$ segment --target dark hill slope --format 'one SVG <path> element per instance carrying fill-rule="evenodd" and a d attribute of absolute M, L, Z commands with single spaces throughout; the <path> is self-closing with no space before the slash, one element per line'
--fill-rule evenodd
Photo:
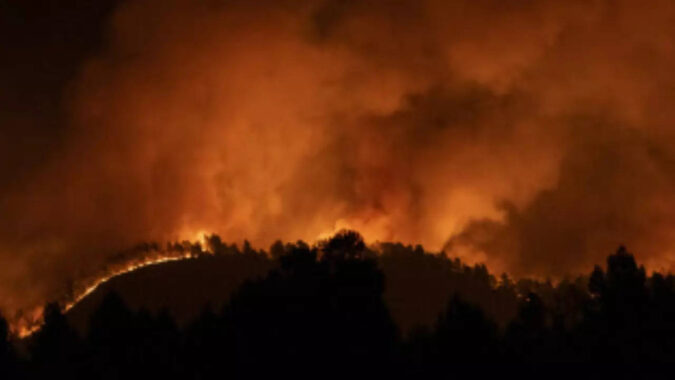
<path fill-rule="evenodd" d="M 231 255 L 205 256 L 197 258 L 152 265 L 118 276 L 103 284 L 71 309 L 67 315 L 72 325 L 82 332 L 86 329 L 89 317 L 98 307 L 106 294 L 113 291 L 119 294 L 133 310 L 144 308 L 152 312 L 157 312 L 164 308 L 168 309 L 179 325 L 183 325 L 195 318 L 209 303 L 214 310 L 219 310 L 232 292 L 246 280 L 265 275 L 273 266 L 273 262 L 263 255 L 253 254 L 233 254 Z"/>
<path fill-rule="evenodd" d="M 154 265 L 121 275 L 105 283 L 69 311 L 68 318 L 78 330 L 85 331 L 90 314 L 98 307 L 105 295 L 111 291 L 117 292 L 132 309 L 145 308 L 153 313 L 166 307 L 180 325 L 184 325 L 198 315 L 208 303 L 216 311 L 228 300 L 231 293 L 247 279 L 263 276 L 277 264 L 262 254 L 225 254 Z M 378 262 L 385 275 L 385 288 L 384 299 L 396 324 L 405 332 L 418 325 L 432 325 L 446 306 L 452 295 L 457 294 L 469 302 L 480 306 L 502 326 L 516 314 L 518 301 L 515 286 L 511 284 L 502 285 L 482 266 L 468 266 L 442 255 L 426 253 L 422 249 L 398 244 L 383 244 L 379 246 Z"/>

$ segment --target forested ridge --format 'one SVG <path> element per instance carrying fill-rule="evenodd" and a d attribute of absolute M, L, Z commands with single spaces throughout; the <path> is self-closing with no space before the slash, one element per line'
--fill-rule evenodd
<path fill-rule="evenodd" d="M 135 378 L 245 378 L 288 375 L 303 377 L 402 377 L 482 373 L 491 369 L 526 370 L 524 376 L 558 365 L 579 364 L 612 369 L 635 368 L 642 364 L 675 363 L 675 277 L 658 273 L 648 275 L 624 247 L 608 257 L 604 266 L 596 266 L 588 275 L 556 282 L 527 280 L 513 281 L 506 276 L 494 277 L 483 265 L 469 266 L 443 255 L 425 252 L 423 248 L 382 243 L 376 251 L 366 246 L 358 233 L 347 230 L 312 247 L 302 242 L 289 244 L 275 243 L 268 252 L 234 248 L 219 250 L 220 239 L 211 238 L 213 255 L 235 255 L 273 262 L 268 272 L 243 281 L 221 306 L 207 305 L 188 323 L 177 323 L 170 310 L 151 310 L 129 307 L 123 297 L 111 291 L 90 315 L 86 330 L 75 329 L 57 302 L 46 306 L 44 327 L 22 342 L 11 335 L 4 319 L 0 326 L 0 368 L 3 378 L 32 379 L 53 377 L 102 379 Z M 442 311 L 425 323 L 439 294 L 446 296 Z"/>

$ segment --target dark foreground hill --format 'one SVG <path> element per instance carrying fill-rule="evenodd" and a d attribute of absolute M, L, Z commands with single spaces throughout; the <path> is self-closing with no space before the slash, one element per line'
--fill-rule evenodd
<path fill-rule="evenodd" d="M 92 313 L 98 308 L 106 294 L 113 292 L 119 295 L 132 310 L 145 309 L 153 314 L 165 310 L 173 317 L 179 326 L 183 326 L 197 317 L 207 304 L 214 310 L 220 310 L 232 294 L 244 281 L 257 279 L 279 264 L 278 259 L 265 252 L 230 249 L 218 255 L 205 254 L 195 258 L 149 266 L 115 277 L 103 284 L 77 304 L 67 314 L 68 320 L 80 333 L 84 333 Z M 378 246 L 376 251 L 368 251 L 368 256 L 377 257 L 378 265 L 384 274 L 384 299 L 396 324 L 405 332 L 422 325 L 431 326 L 452 295 L 458 294 L 463 298 L 481 307 L 502 326 L 515 316 L 518 302 L 516 285 L 503 278 L 498 281 L 483 265 L 469 266 L 440 254 L 426 252 L 420 247 L 405 246 L 400 244 L 385 243 Z"/>
<path fill-rule="evenodd" d="M 81 333 L 85 333 L 91 315 L 100 305 L 105 296 L 112 292 L 118 294 L 131 309 L 137 311 L 143 309 L 155 314 L 165 309 L 176 321 L 178 325 L 183 326 L 197 317 L 207 305 L 216 310 L 220 310 L 231 294 L 246 280 L 253 280 L 265 275 L 274 266 L 274 262 L 264 255 L 255 254 L 231 254 L 214 256 L 206 255 L 197 258 L 168 262 L 141 268 L 110 279 L 74 306 L 67 314 L 68 321 Z"/>
<path fill-rule="evenodd" d="M 26 354 L 18 354 L 7 333 L 7 324 L 0 318 L 0 377 L 26 379 L 64 378 L 71 379 L 142 379 L 283 378 L 481 378 L 499 371 L 501 375 L 523 378 L 557 377 L 575 375 L 626 375 L 628 370 L 650 371 L 665 370 L 675 362 L 675 277 L 656 273 L 650 276 L 623 247 L 608 257 L 605 268 L 596 267 L 586 279 L 554 285 L 532 281 L 512 282 L 505 278 L 498 283 L 483 267 L 467 267 L 454 260 L 397 245 L 384 245 L 376 257 L 355 232 L 344 232 L 313 247 L 302 243 L 273 246 L 270 257 L 249 250 L 226 257 L 215 256 L 152 268 L 109 282 L 108 289 L 139 293 L 122 296 L 110 291 L 87 313 L 83 304 L 68 317 L 74 321 L 76 311 L 88 316 L 87 328 L 78 334 L 56 303 L 46 306 L 44 326 L 26 341 Z M 196 289 L 212 289 L 217 278 L 203 272 L 220 273 L 218 266 L 228 262 L 228 268 L 248 268 L 252 278 L 232 277 L 226 285 L 220 285 L 222 307 L 201 308 L 191 321 L 179 325 L 170 312 L 149 310 L 164 304 L 189 309 L 210 297 L 195 294 Z M 419 293 L 434 284 L 426 276 L 442 275 L 445 292 L 454 289 L 433 321 L 402 335 L 401 321 L 412 322 L 415 312 L 428 313 L 437 297 Z M 516 304 L 516 312 L 501 324 L 494 316 L 509 302 Z M 183 288 L 174 296 L 168 296 L 171 286 Z M 145 284 L 155 276 L 159 286 Z M 272 266 L 266 273 L 259 273 L 267 264 Z M 148 303 L 145 297 L 158 297 Z"/>

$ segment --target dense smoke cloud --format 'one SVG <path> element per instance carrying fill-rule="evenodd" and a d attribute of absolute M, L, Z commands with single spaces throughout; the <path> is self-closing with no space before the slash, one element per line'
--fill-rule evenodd
<path fill-rule="evenodd" d="M 100 266 L 116 252 L 142 240 L 195 239 L 203 231 L 216 232 L 229 241 L 248 240 L 263 247 L 278 239 L 311 241 L 341 228 L 357 228 L 369 241 L 392 240 L 422 244 L 517 275 L 560 275 L 588 268 L 623 243 L 652 268 L 671 268 L 675 244 L 675 130 L 672 126 L 675 79 L 675 3 L 663 0 L 644 7 L 639 1 L 291 1 L 234 1 L 143 0 L 120 3 L 104 24 L 106 41 L 77 62 L 77 75 L 61 74 L 67 84 L 60 85 L 58 113 L 65 119 L 63 128 L 31 131 L 37 141 L 27 151 L 3 140 L 3 158 L 31 164 L 18 171 L 5 164 L 0 195 L 0 293 L 4 309 L 14 310 L 38 304 L 57 293 L 66 281 Z M 1 115 L 6 136 L 21 135 L 15 115 Z"/>

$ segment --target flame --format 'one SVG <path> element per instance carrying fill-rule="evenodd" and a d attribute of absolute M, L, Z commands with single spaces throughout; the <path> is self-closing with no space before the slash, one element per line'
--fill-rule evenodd
<path fill-rule="evenodd" d="M 61 303 L 62 312 L 66 313 L 101 286 L 114 278 L 143 268 L 170 262 L 193 259 L 197 257 L 191 249 L 176 250 L 170 249 L 166 250 L 152 251 L 146 254 L 137 256 L 120 264 L 109 265 L 97 275 L 81 281 L 78 287 L 80 291 L 71 298 Z M 21 317 L 10 323 L 12 333 L 21 339 L 27 337 L 38 331 L 43 323 L 43 307 L 36 307 Z M 208 246 L 208 238 L 211 234 L 206 229 L 198 229 L 184 228 L 182 232 L 178 234 L 179 240 L 199 245 L 201 254 L 213 255 Z M 333 230 L 327 230 L 316 237 L 315 242 L 329 238 L 342 230 L 350 228 L 350 224 L 344 220 L 340 220 L 335 223 Z"/>
<path fill-rule="evenodd" d="M 105 272 L 94 278 L 84 282 L 85 284 L 80 292 L 71 299 L 62 304 L 62 312 L 67 312 L 101 286 L 116 277 L 135 271 L 139 269 L 164 263 L 192 259 L 196 257 L 191 250 L 183 251 L 178 251 L 170 250 L 168 251 L 160 251 L 150 255 L 135 258 L 122 265 L 110 267 Z M 43 307 L 38 307 L 19 320 L 12 323 L 12 332 L 21 339 L 29 336 L 39 330 L 43 322 Z M 199 237 L 194 240 L 204 248 L 208 234 L 204 230 L 200 230 L 192 236 Z M 213 254 L 206 250 L 201 250 L 205 254 Z"/>
<path fill-rule="evenodd" d="M 190 241 L 198 243 L 202 248 L 204 250 L 206 250 L 208 246 L 208 242 L 207 239 L 210 234 L 207 230 L 200 229 L 195 232 L 188 232 L 180 235 L 188 237 L 184 240 Z"/>
<path fill-rule="evenodd" d="M 333 236 L 340 231 L 345 230 L 352 229 L 352 227 L 347 221 L 343 219 L 339 219 L 339 220 L 335 222 L 334 226 L 330 229 L 325 230 L 317 235 L 316 241 L 320 241 L 328 239 Z"/>

